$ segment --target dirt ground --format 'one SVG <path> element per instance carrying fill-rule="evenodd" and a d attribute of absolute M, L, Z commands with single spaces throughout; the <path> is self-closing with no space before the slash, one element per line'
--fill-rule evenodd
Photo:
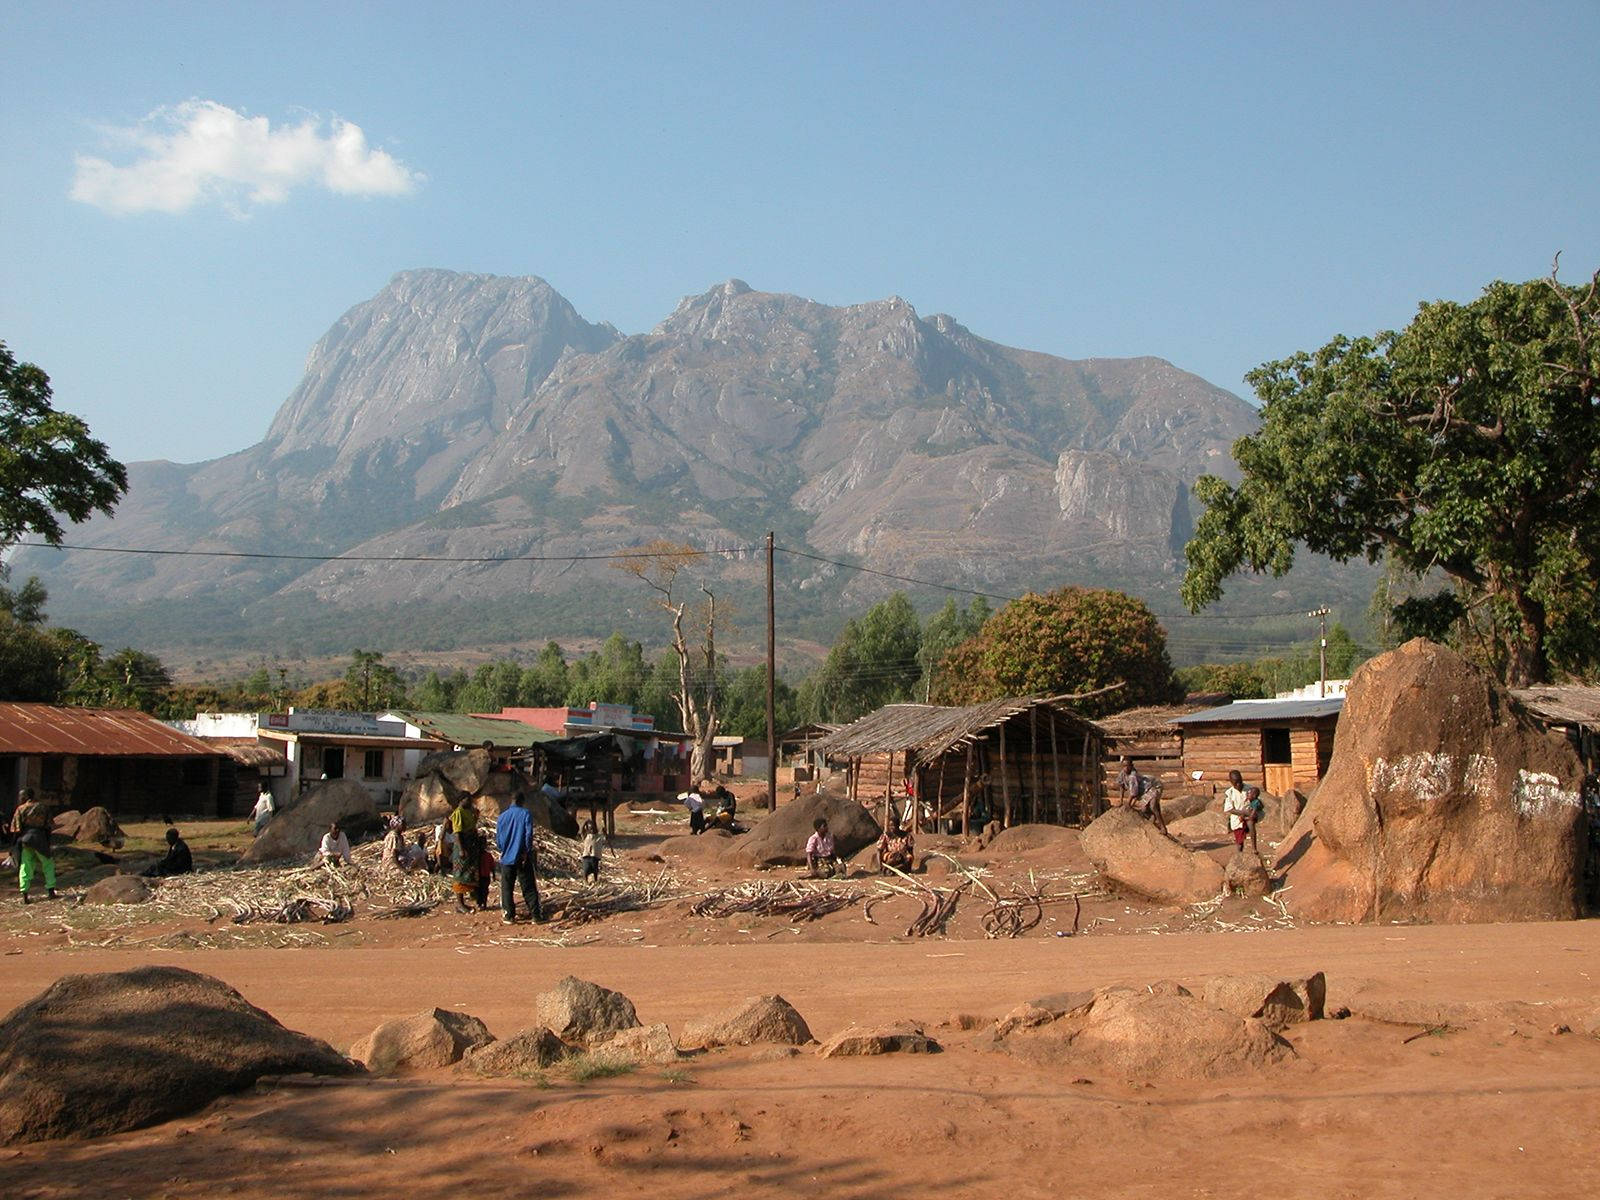
<path fill-rule="evenodd" d="M 864 878 L 849 882 L 864 898 L 819 920 L 794 925 L 781 916 L 696 917 L 689 909 L 706 891 L 795 878 L 795 872 L 729 873 L 671 824 L 645 814 L 626 821 L 616 873 L 674 879 L 683 897 L 569 929 L 500 925 L 496 916 L 435 911 L 414 919 L 266 929 L 177 914 L 92 916 L 84 906 L 0 904 L 0 1009 L 8 1010 L 64 974 L 162 962 L 216 974 L 287 1025 L 346 1047 L 382 1020 L 434 1006 L 470 1011 L 502 1037 L 531 1024 L 533 995 L 569 972 L 626 992 L 646 1022 L 682 1023 L 748 994 L 781 992 L 823 1039 L 852 1023 L 915 1020 L 944 1047 L 941 1054 L 822 1060 L 809 1050 L 717 1052 L 609 1077 L 485 1081 L 447 1071 L 395 1080 L 269 1082 L 176 1122 L 114 1137 L 0 1149 L 0 1196 L 364 1197 L 487 1195 L 706 1197 L 810 1194 L 845 1196 L 1339 1197 L 1586 1195 L 1600 1189 L 1600 1040 L 1585 1032 L 1600 1014 L 1600 922 L 1510 926 L 1291 927 L 1269 903 L 1234 901 L 1180 914 L 1097 893 L 1071 839 L 1013 854 L 957 853 L 993 892 L 1086 893 L 1072 937 L 1069 904 L 1050 902 L 1047 919 L 1016 940 L 982 936 L 983 893 L 970 888 L 945 936 L 910 938 L 904 930 L 923 902 Z M 1258 971 L 1287 975 L 1326 972 L 1330 1004 L 1354 1015 L 1289 1028 L 1294 1058 L 1251 1075 L 1224 1079 L 1128 1078 L 1036 1065 L 985 1046 L 983 1025 L 1030 998 L 1051 992 Z M 248 939 L 312 933 L 303 943 Z"/>

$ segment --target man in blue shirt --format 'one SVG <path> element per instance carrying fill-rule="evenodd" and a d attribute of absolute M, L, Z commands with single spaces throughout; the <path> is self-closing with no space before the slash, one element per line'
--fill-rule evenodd
<path fill-rule="evenodd" d="M 496 825 L 496 840 L 500 855 L 499 875 L 503 924 L 514 924 L 516 920 L 514 885 L 520 880 L 523 898 L 534 921 L 543 921 L 537 888 L 535 850 L 531 815 L 526 808 L 524 794 L 519 790 L 514 796 L 513 803 L 499 815 Z"/>

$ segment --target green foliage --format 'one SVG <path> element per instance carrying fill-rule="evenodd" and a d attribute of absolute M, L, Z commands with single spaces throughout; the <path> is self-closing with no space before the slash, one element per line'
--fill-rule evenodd
<path fill-rule="evenodd" d="M 91 437 L 83 419 L 53 409 L 48 375 L 36 365 L 19 362 L 4 343 L 0 341 L 0 550 L 29 532 L 54 545 L 62 542 L 61 517 L 78 524 L 97 511 L 109 514 L 127 488 L 126 471 L 101 442 Z"/>
<path fill-rule="evenodd" d="M 923 628 L 918 657 L 920 669 L 919 694 L 930 695 L 932 682 L 940 663 L 956 646 L 978 635 L 987 620 L 994 614 L 984 597 L 974 597 L 965 610 L 959 609 L 954 598 L 948 599 L 943 607 L 929 618 Z"/>
<path fill-rule="evenodd" d="M 863 617 L 848 621 L 805 694 L 805 718 L 848 722 L 885 704 L 911 699 L 922 672 L 919 656 L 922 632 L 915 612 L 905 594 L 898 591 L 872 607 Z"/>
<path fill-rule="evenodd" d="M 1252 699 L 1267 698 L 1274 694 L 1263 672 L 1257 664 L 1246 662 L 1206 664 L 1180 669 L 1177 676 L 1185 691 L 1191 693 L 1224 693 L 1234 699 Z"/>
<path fill-rule="evenodd" d="M 361 712 L 374 712 L 396 707 L 403 707 L 406 703 L 406 689 L 404 681 L 395 669 L 384 662 L 382 652 L 357 649 L 352 652 L 352 662 L 346 671 L 338 695 L 329 697 L 334 702 L 326 706 Z"/>
<path fill-rule="evenodd" d="M 1007 605 L 986 623 L 979 634 L 947 655 L 935 679 L 935 698 L 943 703 L 968 704 L 1005 696 L 1083 693 L 1122 682 L 1123 688 L 1082 705 L 1087 713 L 1103 713 L 1142 704 L 1171 702 L 1179 693 L 1167 652 L 1165 631 L 1142 601 L 1118 591 L 1067 587 L 1043 595 L 1030 593 Z"/>
<path fill-rule="evenodd" d="M 1600 279 L 1575 289 L 1550 280 L 1491 284 L 1473 304 L 1425 303 L 1407 329 L 1354 339 L 1340 336 L 1316 352 L 1265 364 L 1247 376 L 1263 405 L 1261 430 L 1233 447 L 1243 477 L 1237 488 L 1216 477 L 1201 477 L 1194 490 L 1207 507 L 1187 548 L 1183 598 L 1193 611 L 1218 599 L 1227 576 L 1244 569 L 1281 575 L 1291 566 L 1297 543 L 1341 561 L 1389 556 L 1399 568 L 1419 576 L 1437 568 L 1453 580 L 1489 649 L 1487 656 L 1513 684 L 1544 680 L 1551 668 L 1581 672 L 1597 661 L 1592 617 L 1600 593 L 1600 440 Z M 1411 607 L 1407 618 L 1436 628 L 1444 607 Z"/>
<path fill-rule="evenodd" d="M 747 668 L 734 674 L 724 689 L 720 712 L 722 730 L 729 735 L 764 741 L 766 734 L 766 669 L 764 664 Z M 775 732 L 779 734 L 800 724 L 796 690 L 780 677 L 775 681 L 774 690 Z"/>

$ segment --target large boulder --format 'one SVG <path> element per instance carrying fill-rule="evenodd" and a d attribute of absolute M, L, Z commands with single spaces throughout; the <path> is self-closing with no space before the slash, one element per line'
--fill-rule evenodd
<path fill-rule="evenodd" d="M 64 842 L 75 840 L 77 833 L 77 828 L 83 814 L 78 810 L 69 809 L 55 814 L 52 818 L 52 839 Z"/>
<path fill-rule="evenodd" d="M 111 875 L 92 884 L 84 894 L 84 901 L 90 904 L 105 905 L 146 903 L 151 899 L 152 891 L 143 878 L 132 875 Z"/>
<path fill-rule="evenodd" d="M 1128 1078 L 1146 1080 L 1153 1078 L 1198 1079 L 1249 1073 L 1293 1055 L 1292 1048 L 1260 1020 L 1239 1017 L 1198 999 L 1181 986 L 1165 982 L 1145 988 L 1111 987 L 1095 991 L 1092 1000 L 1047 1023 L 1025 1024 L 997 1037 L 998 1047 L 1032 1061 L 1063 1065 L 1073 1070 L 1100 1069 Z"/>
<path fill-rule="evenodd" d="M 350 1075 L 361 1069 L 325 1043 L 286 1029 L 218 979 L 172 966 L 145 966 L 126 971 L 66 976 L 0 1021 L 0 1143 L 100 1136 L 149 1125 L 202 1107 L 220 1096 L 246 1088 L 262 1076 L 289 1074 Z"/>
<path fill-rule="evenodd" d="M 106 808 L 97 806 L 86 810 L 79 819 L 74 835 L 76 841 L 83 843 L 92 843 L 113 849 L 120 848 L 125 840 L 124 832 Z"/>
<path fill-rule="evenodd" d="M 419 766 L 417 775 L 406 785 L 398 810 L 409 828 L 444 820 L 455 802 L 463 796 L 470 797 L 481 818 L 493 819 L 510 804 L 516 788 L 521 787 L 527 797 L 526 805 L 535 823 L 560 836 L 574 838 L 579 835 L 579 822 L 567 809 L 555 803 L 521 777 L 507 772 L 485 772 L 472 791 L 463 790 L 457 781 L 470 782 L 477 777 L 476 770 L 466 770 L 467 763 L 449 775 L 440 768 L 442 764 L 458 765 L 455 760 L 464 760 L 475 754 L 482 757 L 483 751 L 429 755 Z"/>
<path fill-rule="evenodd" d="M 1082 831 L 1081 846 L 1102 876 L 1118 887 L 1164 904 L 1187 905 L 1212 899 L 1222 891 L 1223 869 L 1209 857 L 1190 851 L 1126 807 L 1115 807 L 1098 817 Z"/>
<path fill-rule="evenodd" d="M 1006 828 L 988 843 L 988 848 L 996 858 L 1044 850 L 1055 850 L 1066 856 L 1078 849 L 1079 834 L 1077 830 L 1058 826 L 1039 823 L 1025 823 Z"/>
<path fill-rule="evenodd" d="M 565 976 L 553 988 L 536 996 L 535 1008 L 537 1021 L 565 1041 L 588 1044 L 606 1040 L 613 1034 L 640 1025 L 634 1006 L 628 998 L 620 993 L 572 976 Z"/>
<path fill-rule="evenodd" d="M 1580 914 L 1584 825 L 1578 786 L 1583 769 L 1568 741 L 1537 728 L 1488 674 L 1449 649 L 1418 639 L 1361 666 L 1348 688 L 1328 773 L 1279 850 L 1278 864 L 1288 868 L 1287 902 L 1295 915 L 1314 920 L 1350 922 L 1406 920 L 1456 922 L 1570 919 Z"/>
<path fill-rule="evenodd" d="M 814 830 L 815 819 L 826 818 L 840 857 L 847 859 L 882 836 L 879 824 L 861 804 L 844 796 L 823 792 L 799 798 L 784 805 L 730 845 L 724 856 L 724 862 L 746 867 L 796 866 L 805 864 L 805 845 Z"/>
<path fill-rule="evenodd" d="M 437 1008 L 385 1022 L 352 1046 L 349 1056 L 364 1063 L 370 1072 L 381 1074 L 440 1068 L 459 1061 L 470 1051 L 488 1044 L 494 1040 L 482 1021 L 467 1014 Z"/>
<path fill-rule="evenodd" d="M 482 1075 L 497 1076 L 529 1075 L 548 1068 L 574 1055 L 576 1051 L 548 1029 L 540 1027 L 521 1031 L 509 1038 L 488 1044 L 467 1053 L 462 1068 Z"/>
<path fill-rule="evenodd" d="M 728 1006 L 716 1014 L 688 1023 L 681 1034 L 680 1043 L 685 1049 L 705 1049 L 766 1043 L 799 1045 L 812 1041 L 812 1034 L 805 1020 L 781 995 L 762 995 L 749 997 Z"/>
<path fill-rule="evenodd" d="M 337 822 L 349 829 L 366 828 L 378 823 L 378 811 L 373 797 L 359 782 L 343 779 L 320 782 L 307 789 L 294 805 L 279 811 L 240 858 L 241 865 L 306 859 L 314 852 L 330 823 Z"/>

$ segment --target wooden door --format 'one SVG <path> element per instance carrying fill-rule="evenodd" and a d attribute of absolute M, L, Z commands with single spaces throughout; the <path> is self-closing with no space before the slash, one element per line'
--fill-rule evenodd
<path fill-rule="evenodd" d="M 1265 790 L 1268 794 L 1281 797 L 1294 788 L 1294 769 L 1292 763 L 1264 763 Z"/>

